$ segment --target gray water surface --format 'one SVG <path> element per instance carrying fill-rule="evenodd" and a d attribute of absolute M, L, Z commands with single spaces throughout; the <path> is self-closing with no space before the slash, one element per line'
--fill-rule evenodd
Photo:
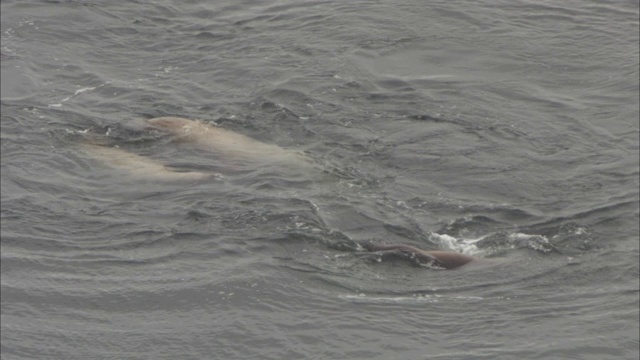
<path fill-rule="evenodd" d="M 637 1 L 494 2 L 430 1 L 2 1 L 1 235 L 1 352 L 4 359 L 635 359 L 639 357 L 639 7 Z M 261 141 L 304 153 L 313 166 L 244 162 L 207 152 L 145 128 L 142 120 L 160 116 L 177 116 L 203 120 Z M 116 171 L 80 149 L 89 137 L 180 169 L 220 173 L 225 177 L 209 181 L 165 182 Z M 416 267 L 406 261 L 350 251 L 356 241 L 411 244 L 426 249 L 451 249 L 487 259 L 453 271 Z"/>

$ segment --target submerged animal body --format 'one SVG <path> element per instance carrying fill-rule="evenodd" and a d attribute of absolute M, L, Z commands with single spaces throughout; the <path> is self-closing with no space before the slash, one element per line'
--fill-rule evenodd
<path fill-rule="evenodd" d="M 477 258 L 467 255 L 450 251 L 432 251 L 424 250 L 405 244 L 374 244 L 368 243 L 366 244 L 362 244 L 367 251 L 386 253 L 397 253 L 410 256 L 411 257 L 420 263 L 425 263 L 434 266 L 446 269 L 454 269 L 465 265 L 477 259 Z"/>
<path fill-rule="evenodd" d="M 175 117 L 161 117 L 148 120 L 147 123 L 156 129 L 168 132 L 176 136 L 177 141 L 192 143 L 202 149 L 220 154 L 223 156 L 237 160 L 268 162 L 275 161 L 287 163 L 307 164 L 307 159 L 301 153 L 280 147 L 276 145 L 264 143 L 244 135 L 198 121 Z"/>
<path fill-rule="evenodd" d="M 220 175 L 215 174 L 191 171 L 185 172 L 181 172 L 175 171 L 168 167 L 153 160 L 153 159 L 135 154 L 116 147 L 109 147 L 100 145 L 88 144 L 83 144 L 82 149 L 93 157 L 97 159 L 111 167 L 124 171 L 128 174 L 137 178 L 154 179 L 169 181 L 192 180 L 209 179 Z"/>
<path fill-rule="evenodd" d="M 213 152 L 221 157 L 244 161 L 251 165 L 255 165 L 273 162 L 292 165 L 303 168 L 311 163 L 301 153 L 258 141 L 247 136 L 197 121 L 175 117 L 161 117 L 148 120 L 147 123 L 154 128 L 174 135 L 177 141 L 192 143 L 199 148 Z M 83 144 L 83 148 L 94 157 L 113 167 L 127 172 L 134 176 L 146 179 L 150 178 L 162 180 L 198 180 L 216 177 L 220 175 L 193 171 L 187 172 L 178 172 L 147 157 L 141 156 L 118 148 L 91 144 Z M 405 244 L 384 244 L 362 243 L 361 245 L 365 250 L 382 254 L 401 255 L 419 263 L 446 269 L 453 269 L 458 268 L 478 259 L 464 254 L 448 251 L 432 251 L 424 250 Z"/>
<path fill-rule="evenodd" d="M 214 153 L 224 163 L 230 165 L 244 165 L 251 169 L 269 163 L 275 163 L 305 170 L 307 166 L 311 164 L 303 154 L 274 145 L 261 142 L 244 135 L 198 121 L 175 117 L 161 117 L 148 120 L 147 123 L 154 128 L 174 135 L 176 141 L 192 143 L 197 147 Z M 116 147 L 104 146 L 92 142 L 82 143 L 82 148 L 93 157 L 114 168 L 127 172 L 132 176 L 142 178 L 164 180 L 194 180 L 220 177 L 220 174 L 206 173 L 195 171 L 176 171 L 150 158 L 135 154 Z"/>

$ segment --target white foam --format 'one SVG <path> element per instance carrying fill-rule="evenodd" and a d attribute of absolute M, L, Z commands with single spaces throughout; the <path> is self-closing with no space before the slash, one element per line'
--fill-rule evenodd
<path fill-rule="evenodd" d="M 465 254 L 470 255 L 476 255 L 482 252 L 477 246 L 476 243 L 485 237 L 475 238 L 456 238 L 452 236 L 446 234 L 430 233 L 430 239 L 435 242 L 439 244 L 441 248 L 454 251 Z"/>
<path fill-rule="evenodd" d="M 542 235 L 534 235 L 522 233 L 511 233 L 508 237 L 514 247 L 515 246 L 521 244 L 523 241 L 527 247 L 538 251 L 547 252 L 553 250 L 553 247 L 548 238 Z"/>
<path fill-rule="evenodd" d="M 52 104 L 48 104 L 48 107 L 52 107 L 57 108 L 62 107 L 64 103 L 81 94 L 88 91 L 92 91 L 105 85 L 109 83 L 105 83 L 100 85 L 92 87 L 88 87 L 82 88 L 75 90 L 73 94 L 68 96 L 61 100 L 57 103 Z"/>

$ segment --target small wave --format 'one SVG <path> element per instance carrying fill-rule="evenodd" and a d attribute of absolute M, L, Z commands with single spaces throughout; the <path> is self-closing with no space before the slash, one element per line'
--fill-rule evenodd
<path fill-rule="evenodd" d="M 430 233 L 430 240 L 439 245 L 441 248 L 475 256 L 481 256 L 509 249 L 521 249 L 526 248 L 540 252 L 545 253 L 555 252 L 559 251 L 553 243 L 554 238 L 550 240 L 547 236 L 538 234 L 529 234 L 521 232 L 499 232 L 497 233 L 491 233 L 475 238 L 456 237 L 446 234 Z M 586 230 L 582 228 L 576 230 L 576 235 L 585 234 Z"/>
<path fill-rule="evenodd" d="M 57 103 L 52 104 L 48 104 L 48 107 L 57 108 L 63 107 L 63 103 L 64 103 L 78 96 L 78 95 L 88 91 L 92 91 L 109 84 L 108 82 L 92 87 L 86 87 L 75 90 L 73 94 L 68 96 L 61 100 Z"/>
<path fill-rule="evenodd" d="M 546 253 L 550 252 L 554 250 L 553 244 L 550 242 L 548 238 L 542 235 L 536 235 L 521 233 L 513 233 L 508 235 L 508 239 L 512 242 L 512 246 L 517 247 L 524 247 L 539 251 Z"/>
<path fill-rule="evenodd" d="M 390 304 L 394 303 L 409 304 L 435 303 L 443 301 L 445 302 L 454 301 L 480 301 L 485 299 L 483 297 L 471 296 L 446 296 L 434 294 L 415 294 L 411 296 L 370 296 L 362 293 L 360 294 L 344 294 L 338 296 L 340 299 L 355 303 L 376 304 Z"/>

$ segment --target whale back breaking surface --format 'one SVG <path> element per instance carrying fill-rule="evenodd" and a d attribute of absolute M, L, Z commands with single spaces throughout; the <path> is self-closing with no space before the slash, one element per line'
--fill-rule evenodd
<path fill-rule="evenodd" d="M 147 120 L 147 123 L 156 129 L 168 132 L 175 135 L 177 141 L 193 143 L 198 148 L 219 154 L 226 157 L 241 160 L 263 162 L 275 161 L 285 163 L 292 163 L 301 165 L 308 164 L 308 160 L 299 152 L 283 148 L 276 145 L 264 143 L 242 134 L 198 121 L 175 117 L 161 117 Z"/>
<path fill-rule="evenodd" d="M 291 169 L 298 173 L 302 170 L 305 174 L 313 165 L 310 159 L 300 152 L 265 143 L 244 135 L 199 121 L 176 117 L 160 117 L 146 121 L 152 128 L 168 133 L 174 137 L 173 141 L 193 144 L 196 148 L 210 152 L 215 158 L 214 162 L 224 171 L 234 173 L 247 170 L 251 172 L 263 167 L 267 170 L 269 165 L 276 165 L 280 170 Z M 87 154 L 114 169 L 121 171 L 123 176 L 141 179 L 168 181 L 210 179 L 220 179 L 222 174 L 194 171 L 177 171 L 149 157 L 139 155 L 115 146 L 110 146 L 108 139 L 103 138 L 86 140 L 78 146 Z"/>
<path fill-rule="evenodd" d="M 297 166 L 311 165 L 309 161 L 298 152 L 282 148 L 276 145 L 267 144 L 238 133 L 198 121 L 175 117 L 161 117 L 147 120 L 147 123 L 155 129 L 170 133 L 175 137 L 175 141 L 192 143 L 197 147 L 211 152 L 220 157 L 246 161 L 250 166 L 258 166 L 265 163 L 274 162 Z M 178 172 L 148 157 L 138 155 L 120 148 L 90 143 L 81 144 L 83 150 L 110 167 L 121 170 L 136 178 L 173 181 L 209 179 L 220 175 L 194 171 Z M 424 250 L 405 244 L 377 244 L 367 243 L 362 245 L 368 251 L 407 257 L 421 265 L 433 266 L 446 269 L 454 269 L 465 265 L 475 260 L 475 257 L 451 251 L 432 251 Z"/>
<path fill-rule="evenodd" d="M 455 269 L 476 260 L 476 258 L 471 256 L 451 251 L 432 251 L 424 250 L 405 244 L 373 244 L 369 243 L 364 246 L 366 250 L 377 252 L 398 252 L 408 254 L 416 258 L 416 260 L 421 261 L 421 260 L 439 267 L 447 269 Z"/>

